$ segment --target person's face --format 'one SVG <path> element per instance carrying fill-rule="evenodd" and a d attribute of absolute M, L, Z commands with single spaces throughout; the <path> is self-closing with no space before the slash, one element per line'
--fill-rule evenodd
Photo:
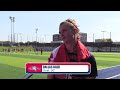
<path fill-rule="evenodd" d="M 73 35 L 70 29 L 72 29 L 70 27 L 64 24 L 62 24 L 59 29 L 59 33 L 61 38 L 63 41 L 64 42 L 71 42 L 69 41 L 73 40 Z"/>

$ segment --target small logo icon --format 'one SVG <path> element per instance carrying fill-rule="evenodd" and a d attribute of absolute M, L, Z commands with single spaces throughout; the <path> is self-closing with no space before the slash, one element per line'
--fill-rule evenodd
<path fill-rule="evenodd" d="M 31 67 L 27 69 L 31 70 L 35 70 L 34 71 L 40 70 L 42 69 L 35 66 L 31 66 Z"/>

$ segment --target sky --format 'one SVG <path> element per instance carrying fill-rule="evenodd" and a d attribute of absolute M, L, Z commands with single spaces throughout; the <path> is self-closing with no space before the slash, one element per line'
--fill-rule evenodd
<path fill-rule="evenodd" d="M 94 35 L 94 39 L 97 39 L 110 38 L 110 31 L 111 33 L 111 39 L 114 41 L 120 41 L 120 11 L 0 11 L 0 41 L 6 41 L 11 40 L 11 21 L 9 18 L 10 16 L 15 18 L 14 26 L 15 40 L 16 41 L 20 42 L 20 41 L 24 42 L 29 41 L 36 41 L 36 29 L 38 29 L 37 34 L 37 40 L 40 42 L 51 42 L 52 40 L 52 35 L 54 34 L 58 34 L 59 30 L 59 24 L 63 21 L 69 18 L 74 19 L 75 19 L 77 23 L 79 26 L 80 32 L 87 33 L 87 40 L 88 42 L 92 42 L 93 40 L 93 33 Z M 101 31 L 105 31 L 104 33 Z M 18 35 L 18 39 L 17 37 Z"/>

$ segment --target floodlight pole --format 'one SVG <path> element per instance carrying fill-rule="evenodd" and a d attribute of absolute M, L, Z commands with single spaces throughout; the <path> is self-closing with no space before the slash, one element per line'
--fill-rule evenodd
<path fill-rule="evenodd" d="M 12 17 L 10 15 L 9 19 L 11 20 L 11 47 L 12 45 Z"/>
<path fill-rule="evenodd" d="M 105 31 L 100 31 L 103 32 L 103 43 L 104 41 L 104 32 L 107 32 Z"/>
<path fill-rule="evenodd" d="M 110 53 L 111 51 L 111 47 L 112 43 L 111 36 L 111 31 L 110 34 Z"/>
<path fill-rule="evenodd" d="M 36 49 L 37 47 L 37 33 L 38 29 L 36 29 Z"/>
<path fill-rule="evenodd" d="M 15 22 L 15 17 L 11 17 L 11 16 L 9 18 L 11 20 L 11 47 L 14 41 L 15 42 L 15 35 L 14 35 L 14 22 Z M 12 26 L 12 22 L 13 22 L 13 26 Z M 13 27 L 13 28 L 12 27 Z M 13 30 L 12 29 L 13 29 Z"/>
<path fill-rule="evenodd" d="M 93 53 L 94 51 L 94 32 L 93 34 Z"/>
<path fill-rule="evenodd" d="M 15 38 L 14 27 L 15 18 L 14 16 L 12 21 L 13 23 L 13 41 L 15 44 Z"/>

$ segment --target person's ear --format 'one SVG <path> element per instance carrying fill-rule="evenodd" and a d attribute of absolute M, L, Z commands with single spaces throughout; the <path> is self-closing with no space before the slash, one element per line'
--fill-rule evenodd
<path fill-rule="evenodd" d="M 74 29 L 74 33 L 77 33 L 79 31 L 76 29 Z"/>

